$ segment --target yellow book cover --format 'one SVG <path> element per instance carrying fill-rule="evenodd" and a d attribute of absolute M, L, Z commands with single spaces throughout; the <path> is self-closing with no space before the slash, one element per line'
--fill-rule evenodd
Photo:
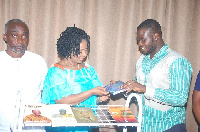
<path fill-rule="evenodd" d="M 85 107 L 72 107 L 72 110 L 77 121 L 77 123 L 98 123 L 97 117 L 96 117 L 94 112 L 93 112 L 91 108 Z"/>

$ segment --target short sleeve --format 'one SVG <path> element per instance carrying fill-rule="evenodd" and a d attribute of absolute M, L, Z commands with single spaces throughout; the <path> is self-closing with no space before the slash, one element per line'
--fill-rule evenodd
<path fill-rule="evenodd" d="M 99 79 L 98 78 L 97 74 L 95 70 L 92 66 L 88 67 L 90 68 L 90 73 L 92 81 L 94 87 L 101 86 L 103 85 Z"/>
<path fill-rule="evenodd" d="M 48 71 L 47 76 L 46 74 L 45 80 L 43 84 L 42 102 L 42 103 L 49 104 L 55 104 L 55 100 L 60 100 L 62 97 L 67 96 L 71 94 L 68 84 L 67 82 L 66 84 L 67 79 L 66 74 L 66 72 L 59 68 L 55 67 L 51 67 Z"/>

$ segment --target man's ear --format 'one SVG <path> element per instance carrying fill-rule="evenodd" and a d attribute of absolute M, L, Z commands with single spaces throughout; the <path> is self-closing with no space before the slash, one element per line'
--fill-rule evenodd
<path fill-rule="evenodd" d="M 7 38 L 6 34 L 3 34 L 3 39 L 5 42 L 6 44 L 7 42 Z"/>
<path fill-rule="evenodd" d="M 154 38 L 156 40 L 158 40 L 160 37 L 161 36 L 157 33 L 155 33 Z"/>

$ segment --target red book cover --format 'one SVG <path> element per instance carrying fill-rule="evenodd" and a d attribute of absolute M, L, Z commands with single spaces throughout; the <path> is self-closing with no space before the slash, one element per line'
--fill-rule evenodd
<path fill-rule="evenodd" d="M 115 121 L 116 122 L 125 122 L 123 123 L 130 122 L 138 122 L 137 120 L 131 111 L 129 107 L 124 107 L 118 106 L 120 107 L 114 106 L 116 107 L 109 107 L 109 111 L 112 117 Z"/>

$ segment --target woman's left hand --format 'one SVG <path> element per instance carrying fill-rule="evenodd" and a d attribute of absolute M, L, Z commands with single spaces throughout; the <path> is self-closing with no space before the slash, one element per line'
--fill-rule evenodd
<path fill-rule="evenodd" d="M 107 95 L 98 97 L 100 98 L 98 99 L 102 102 L 105 102 L 109 100 L 110 98 L 110 94 Z"/>

